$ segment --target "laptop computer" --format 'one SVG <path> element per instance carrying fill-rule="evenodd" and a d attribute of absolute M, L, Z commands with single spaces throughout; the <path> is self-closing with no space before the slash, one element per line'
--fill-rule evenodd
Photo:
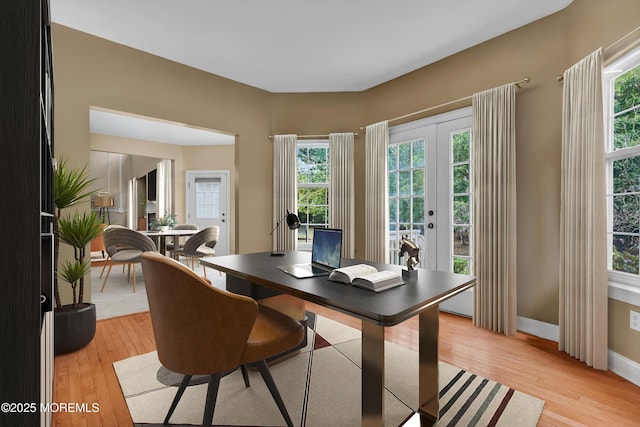
<path fill-rule="evenodd" d="M 332 270 L 340 267 L 342 240 L 342 230 L 338 229 L 320 228 L 315 228 L 314 233 L 312 247 L 312 262 L 303 264 L 286 265 L 276 266 L 281 270 L 295 277 L 300 278 L 314 277 L 326 275 L 329 275 Z"/>

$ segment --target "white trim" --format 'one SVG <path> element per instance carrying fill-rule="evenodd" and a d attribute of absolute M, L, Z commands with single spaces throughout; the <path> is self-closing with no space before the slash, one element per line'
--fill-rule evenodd
<path fill-rule="evenodd" d="M 466 107 L 429 117 L 389 127 L 389 133 L 390 143 L 410 139 L 423 137 L 424 132 L 420 131 L 414 136 L 412 131 L 429 125 L 438 124 L 466 117 L 470 117 L 472 115 L 472 111 L 471 107 Z"/>
<path fill-rule="evenodd" d="M 518 330 L 538 337 L 556 342 L 559 342 L 559 326 L 533 319 L 517 316 L 517 328 Z"/>
<path fill-rule="evenodd" d="M 617 353 L 609 350 L 608 355 L 608 369 L 612 372 L 632 383 L 640 387 L 640 364 Z"/>
<path fill-rule="evenodd" d="M 328 137 L 327 139 L 297 140 L 296 145 L 296 160 L 297 162 L 297 150 L 301 148 L 308 149 L 325 149 L 327 153 L 326 164 L 329 169 L 327 175 L 327 181 L 323 183 L 314 183 L 308 182 L 304 183 L 298 182 L 298 168 L 296 162 L 296 201 L 298 198 L 298 192 L 300 188 L 326 188 L 327 192 L 327 205 L 314 205 L 317 206 L 327 206 L 327 223 L 323 224 L 314 224 L 304 223 L 309 227 L 315 225 L 328 227 L 329 217 L 329 210 L 331 209 L 329 193 L 330 189 L 330 170 L 331 166 L 330 161 L 330 145 Z M 296 249 L 302 251 L 311 252 L 312 248 L 312 242 L 300 242 L 296 231 L 296 235 L 295 239 L 296 245 Z M 295 212 L 298 216 L 300 207 L 296 203 Z M 313 205 L 304 205 L 307 206 L 315 206 Z"/>
<path fill-rule="evenodd" d="M 633 286 L 617 282 L 609 281 L 608 290 L 608 297 L 612 299 L 633 305 L 640 306 L 640 290 L 637 286 Z"/>
<path fill-rule="evenodd" d="M 628 381 L 640 387 L 640 363 L 636 362 L 621 355 L 611 350 L 608 350 L 608 370 Z M 556 342 L 559 342 L 559 326 L 523 317 L 518 315 L 518 330 L 538 337 Z M 640 293 L 636 293 L 636 297 L 640 299 Z M 611 293 L 611 285 L 609 297 L 612 298 Z"/>
<path fill-rule="evenodd" d="M 185 216 L 189 216 L 189 184 L 191 181 L 192 177 L 208 174 L 213 174 L 224 175 L 226 182 L 226 194 L 225 201 L 227 208 L 227 213 L 231 212 L 230 191 L 230 170 L 187 170 L 185 173 L 186 182 L 185 183 Z M 233 253 L 230 246 L 230 239 L 229 237 L 230 233 L 234 232 L 231 228 L 231 223 L 230 221 L 231 215 L 227 214 L 225 221 L 227 233 L 220 233 L 220 238 L 223 238 L 225 242 L 225 246 L 229 254 Z"/>

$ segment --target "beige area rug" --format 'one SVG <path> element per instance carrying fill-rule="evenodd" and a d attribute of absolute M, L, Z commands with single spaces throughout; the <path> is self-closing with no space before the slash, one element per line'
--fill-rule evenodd
<path fill-rule="evenodd" d="M 311 313 L 308 346 L 297 355 L 270 367 L 271 372 L 295 426 L 360 426 L 361 393 L 360 362 L 360 331 Z M 536 425 L 544 405 L 543 401 L 440 361 L 439 369 L 440 401 L 440 418 L 436 426 L 494 426 L 523 427 Z M 182 377 L 165 369 L 158 361 L 157 354 L 153 352 L 116 362 L 114 366 L 133 421 L 137 425 L 162 424 Z M 239 370 L 221 379 L 213 425 L 248 426 L 279 426 L 285 424 L 259 373 L 250 371 L 251 387 L 246 388 Z M 385 426 L 398 426 L 414 413 L 417 406 L 417 391 L 418 353 L 388 342 L 385 347 Z M 171 419 L 171 425 L 198 425 L 202 423 L 207 388 L 206 377 L 193 378 Z"/>
<path fill-rule="evenodd" d="M 128 279 L 127 273 L 123 269 L 121 264 L 113 267 L 104 291 L 100 292 L 106 273 L 101 277 L 102 266 L 91 267 L 91 302 L 95 304 L 97 320 L 105 319 L 130 314 L 149 311 L 143 274 L 140 265 L 137 266 L 136 285 L 136 293 L 133 292 L 132 278 Z M 222 275 L 211 269 L 207 269 L 207 277 L 212 281 L 212 285 L 224 289 L 226 282 L 224 274 Z M 199 275 L 204 275 L 202 267 L 198 265 L 196 271 Z M 184 257 L 180 261 L 184 263 Z"/>

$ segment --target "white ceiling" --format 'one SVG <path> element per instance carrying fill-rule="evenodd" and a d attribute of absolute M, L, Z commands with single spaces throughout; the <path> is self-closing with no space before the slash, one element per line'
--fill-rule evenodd
<path fill-rule="evenodd" d="M 233 145 L 235 141 L 235 136 L 182 124 L 133 115 L 95 109 L 90 109 L 90 132 L 94 133 L 170 144 L 191 146 L 196 145 Z"/>
<path fill-rule="evenodd" d="M 52 20 L 57 23 L 271 92 L 312 92 L 361 91 L 383 83 L 565 8 L 572 0 L 245 0 L 51 0 Z"/>
<path fill-rule="evenodd" d="M 315 2 L 304 0 L 51 0 L 51 13 L 53 22 L 271 92 L 316 92 L 361 91 L 385 82 L 565 8 L 572 0 L 329 0 Z M 91 109 L 91 132 L 180 145 L 234 144 L 234 137 L 181 124 Z"/>

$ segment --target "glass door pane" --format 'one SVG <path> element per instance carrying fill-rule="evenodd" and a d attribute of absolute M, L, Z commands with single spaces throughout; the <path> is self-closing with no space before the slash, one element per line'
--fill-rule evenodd
<path fill-rule="evenodd" d="M 388 263 L 400 264 L 405 261 L 398 257 L 399 242 L 405 235 L 415 242 L 420 248 L 423 255 L 425 251 L 425 190 L 426 186 L 425 175 L 425 137 L 412 140 L 404 141 L 398 143 L 390 144 L 389 149 L 389 250 Z M 425 268 L 424 257 L 421 257 L 419 267 Z"/>

